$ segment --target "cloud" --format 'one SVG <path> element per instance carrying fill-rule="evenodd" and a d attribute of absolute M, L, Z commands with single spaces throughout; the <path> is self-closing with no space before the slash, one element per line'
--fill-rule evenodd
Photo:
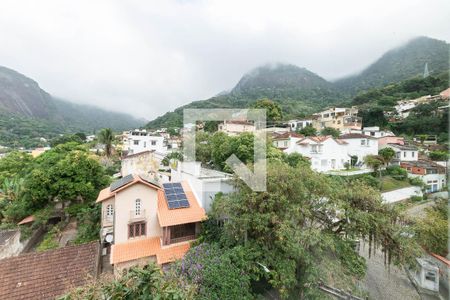
<path fill-rule="evenodd" d="M 256 66 L 270 62 L 286 62 L 307 68 L 328 79 L 335 79 L 358 71 L 372 62 L 386 51 L 418 35 L 425 35 L 449 41 L 448 19 L 450 15 L 450 1 L 387 0 L 377 1 L 265 1 L 247 0 L 209 1 L 203 0 L 117 1 L 3 0 L 0 7 L 0 64 L 14 69 L 38 81 L 43 88 L 55 96 L 81 103 L 86 103 L 151 119 L 190 101 L 204 99 L 233 87 L 243 74 Z"/>

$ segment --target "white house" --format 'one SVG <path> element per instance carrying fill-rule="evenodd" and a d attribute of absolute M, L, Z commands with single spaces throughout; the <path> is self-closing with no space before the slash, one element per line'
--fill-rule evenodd
<path fill-rule="evenodd" d="M 218 131 L 221 131 L 226 133 L 229 135 L 237 135 L 244 132 L 255 132 L 255 127 L 254 123 L 246 120 L 226 120 L 222 123 L 218 125 Z"/>
<path fill-rule="evenodd" d="M 310 159 L 311 163 L 311 168 L 319 172 L 324 172 L 334 170 L 344 169 L 346 163 L 350 163 L 350 158 L 347 152 L 347 142 L 337 139 L 332 138 L 332 136 L 318 136 L 316 137 L 306 137 L 297 141 L 294 151 Z"/>
<path fill-rule="evenodd" d="M 354 133 L 340 135 L 339 139 L 347 143 L 347 152 L 349 156 L 358 156 L 358 162 L 363 162 L 365 157 L 368 155 L 378 155 L 378 143 L 377 139 L 373 138 L 373 137 L 362 134 Z"/>
<path fill-rule="evenodd" d="M 289 126 L 291 131 L 295 131 L 300 130 L 308 126 L 312 125 L 312 119 L 302 119 L 298 120 L 290 120 L 287 122 Z"/>
<path fill-rule="evenodd" d="M 134 154 L 145 151 L 150 150 L 154 150 L 161 153 L 167 153 L 167 148 L 164 142 L 164 137 L 160 136 L 153 135 L 145 130 L 134 129 L 136 130 L 129 131 L 126 136 L 124 140 L 124 150 L 128 152 L 128 154 Z"/>
<path fill-rule="evenodd" d="M 281 134 L 276 134 L 273 138 L 273 146 L 289 154 L 290 153 L 295 152 L 296 144 L 298 141 L 304 138 L 304 136 L 300 134 L 298 134 L 294 132 L 289 132 Z"/>
<path fill-rule="evenodd" d="M 211 205 L 216 194 L 220 192 L 225 194 L 234 191 L 231 181 L 232 175 L 222 172 L 201 167 L 201 162 L 178 162 L 176 169 L 171 168 L 171 180 L 176 182 L 179 181 L 184 181 L 189 183 L 192 188 L 192 190 L 201 205 L 207 212 L 211 209 Z"/>
<path fill-rule="evenodd" d="M 364 128 L 360 130 L 354 129 L 350 130 L 349 134 L 350 133 L 357 133 L 362 134 L 376 138 L 379 138 L 387 136 L 395 136 L 393 132 L 384 130 L 379 130 L 381 129 L 377 126 L 373 126 L 371 127 L 364 127 Z"/>
<path fill-rule="evenodd" d="M 396 155 L 395 158 L 400 161 L 417 161 L 418 159 L 418 148 L 414 146 L 410 145 L 404 145 L 394 144 L 388 143 L 388 144 L 380 146 L 380 150 L 387 147 L 391 148 L 395 151 Z"/>

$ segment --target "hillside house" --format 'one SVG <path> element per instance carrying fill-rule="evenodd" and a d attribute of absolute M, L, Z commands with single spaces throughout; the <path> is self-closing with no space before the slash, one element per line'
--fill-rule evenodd
<path fill-rule="evenodd" d="M 378 126 L 374 126 L 370 127 L 365 127 L 360 130 L 352 130 L 348 133 L 357 133 L 362 134 L 376 138 L 381 138 L 387 136 L 394 136 L 394 135 L 391 131 L 381 130 L 380 129 Z"/>
<path fill-rule="evenodd" d="M 200 206 L 188 183 L 184 182 L 158 184 L 141 176 L 133 175 L 129 175 L 113 183 L 109 187 L 104 189 L 98 194 L 97 203 L 101 203 L 102 210 L 101 239 L 107 254 L 110 250 L 110 261 L 114 268 L 115 274 L 120 274 L 121 270 L 137 265 L 143 265 L 152 260 L 161 265 L 171 262 L 182 257 L 188 250 L 190 246 L 190 241 L 196 239 L 200 229 L 200 222 L 206 218 L 205 211 Z"/>
<path fill-rule="evenodd" d="M 362 126 L 362 119 L 357 116 L 359 110 L 355 107 L 347 108 L 340 108 L 334 107 L 324 111 L 314 114 L 312 120 L 312 125 L 315 129 L 319 131 L 323 129 L 328 127 L 340 130 L 342 132 L 347 132 L 353 129 L 359 130 Z"/>
<path fill-rule="evenodd" d="M 379 150 L 380 149 L 388 144 L 393 144 L 404 145 L 404 139 L 403 137 L 393 136 L 384 136 L 384 137 L 377 138 Z"/>
<path fill-rule="evenodd" d="M 332 138 L 332 136 L 322 136 L 312 137 L 312 136 L 301 139 L 295 143 L 295 147 L 293 152 L 296 152 L 310 159 L 311 163 L 311 168 L 319 172 L 325 172 L 333 170 L 339 170 L 345 168 L 346 163 L 350 163 L 350 158 L 347 153 L 347 142 L 337 139 Z"/>
<path fill-rule="evenodd" d="M 307 126 L 311 126 L 312 124 L 312 119 L 300 119 L 296 120 L 290 120 L 286 123 L 289 125 L 290 130 L 294 132 L 302 129 L 306 127 Z"/>
<path fill-rule="evenodd" d="M 340 135 L 339 139 L 347 143 L 347 152 L 349 156 L 358 156 L 358 162 L 364 162 L 364 158 L 368 155 L 378 155 L 378 142 L 376 138 L 363 134 L 353 133 L 348 134 Z"/>
<path fill-rule="evenodd" d="M 294 132 L 289 132 L 281 134 L 276 134 L 273 138 L 273 146 L 289 154 L 293 152 L 295 152 L 296 144 L 298 141 L 304 138 L 304 136 L 300 134 L 298 134 Z"/>
<path fill-rule="evenodd" d="M 145 151 L 152 150 L 161 153 L 167 153 L 167 148 L 164 141 L 164 137 L 159 135 L 152 135 L 152 133 L 148 132 L 144 129 L 144 130 L 135 129 L 126 133 L 126 137 L 124 137 L 123 144 L 123 150 L 127 152 L 127 154 L 134 154 Z"/>
<path fill-rule="evenodd" d="M 419 153 L 418 152 L 418 148 L 414 146 L 410 145 L 405 145 L 393 144 L 389 143 L 380 147 L 379 149 L 382 149 L 388 147 L 394 150 L 396 154 L 395 155 L 395 159 L 399 161 L 417 161 Z"/>
<path fill-rule="evenodd" d="M 224 122 L 219 124 L 218 127 L 218 131 L 224 132 L 229 135 L 233 136 L 238 135 L 245 132 L 255 132 L 255 126 L 253 122 L 246 120 L 225 120 Z"/>
<path fill-rule="evenodd" d="M 426 192 L 429 193 L 436 192 L 441 190 L 447 185 L 446 176 L 446 168 L 432 161 L 419 159 L 421 160 L 415 161 L 404 161 L 399 163 L 401 167 L 407 170 L 409 177 L 417 177 L 421 178 L 426 185 Z"/>

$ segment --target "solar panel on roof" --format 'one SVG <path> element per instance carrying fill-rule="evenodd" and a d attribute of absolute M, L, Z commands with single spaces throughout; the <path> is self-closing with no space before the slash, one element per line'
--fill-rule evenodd
<path fill-rule="evenodd" d="M 171 209 L 181 208 L 185 208 L 189 207 L 189 203 L 186 196 L 181 184 L 182 183 L 165 183 L 163 185 L 167 203 L 170 210 Z"/>
<path fill-rule="evenodd" d="M 133 181 L 134 179 L 133 175 L 130 174 L 114 182 L 110 185 L 110 191 L 112 192 L 116 190 Z"/>

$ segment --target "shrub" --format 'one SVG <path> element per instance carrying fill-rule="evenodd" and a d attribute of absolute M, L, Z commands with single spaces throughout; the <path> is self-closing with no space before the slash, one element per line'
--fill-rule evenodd
<path fill-rule="evenodd" d="M 60 232 L 59 227 L 55 226 L 48 231 L 44 237 L 43 241 L 40 243 L 36 250 L 40 252 L 52 249 L 58 248 L 59 245 L 56 239 Z"/>
<path fill-rule="evenodd" d="M 390 166 L 386 168 L 386 173 L 394 178 L 398 180 L 403 180 L 407 179 L 407 171 L 399 166 L 397 166 L 393 165 L 395 166 Z"/>
<path fill-rule="evenodd" d="M 413 178 L 409 178 L 409 181 L 411 185 L 417 186 L 424 187 L 425 185 L 421 178 L 419 177 L 415 177 Z"/>
<path fill-rule="evenodd" d="M 423 197 L 421 196 L 411 196 L 410 199 L 412 202 L 419 202 L 423 200 Z"/>

